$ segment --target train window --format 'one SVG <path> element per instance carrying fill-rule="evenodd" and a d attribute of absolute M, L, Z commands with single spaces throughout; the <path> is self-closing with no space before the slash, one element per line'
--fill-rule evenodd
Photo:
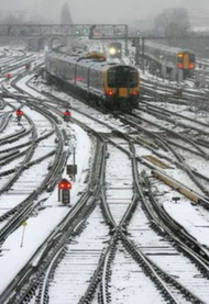
<path fill-rule="evenodd" d="M 195 62 L 195 55 L 194 54 L 190 54 L 190 60 L 193 62 Z"/>
<path fill-rule="evenodd" d="M 138 72 L 134 69 L 130 67 L 126 66 L 122 66 L 122 67 L 113 68 L 108 71 L 108 86 L 113 87 L 136 87 L 138 84 Z"/>

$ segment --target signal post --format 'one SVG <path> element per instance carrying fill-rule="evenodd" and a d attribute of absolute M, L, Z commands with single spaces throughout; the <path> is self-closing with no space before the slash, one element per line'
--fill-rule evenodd
<path fill-rule="evenodd" d="M 24 114 L 24 113 L 21 109 L 17 109 L 16 112 L 17 121 L 18 121 L 19 123 L 22 118 Z"/>
<path fill-rule="evenodd" d="M 58 201 L 60 201 L 65 205 L 69 205 L 70 203 L 70 191 L 72 188 L 72 183 L 67 180 L 67 179 L 64 178 L 59 182 L 58 187 Z"/>
<path fill-rule="evenodd" d="M 63 118 L 65 122 L 70 122 L 71 121 L 72 113 L 68 110 L 66 110 L 63 115 Z"/>

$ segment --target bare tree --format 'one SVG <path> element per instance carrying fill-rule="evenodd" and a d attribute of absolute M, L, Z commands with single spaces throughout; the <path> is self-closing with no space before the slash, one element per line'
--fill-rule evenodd
<path fill-rule="evenodd" d="M 188 13 L 186 9 L 182 8 L 175 8 L 171 9 L 168 9 L 164 10 L 161 14 L 156 17 L 155 22 L 155 28 L 156 30 L 167 38 L 174 37 L 186 37 L 190 31 L 190 22 Z"/>
<path fill-rule="evenodd" d="M 6 15 L 2 16 L 1 17 L 0 23 L 5 24 L 21 24 L 25 22 L 25 12 L 21 11 L 22 12 L 17 12 L 5 14 Z"/>

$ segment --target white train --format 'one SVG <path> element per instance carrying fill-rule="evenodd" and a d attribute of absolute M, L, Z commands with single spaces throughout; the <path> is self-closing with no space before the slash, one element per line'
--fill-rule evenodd
<path fill-rule="evenodd" d="M 144 54 L 146 61 L 146 63 L 152 71 L 159 71 L 162 76 L 166 78 L 177 79 L 182 77 L 183 79 L 191 75 L 195 68 L 195 55 L 193 51 L 189 49 L 178 48 L 172 47 L 158 43 L 154 41 L 148 40 L 146 38 L 144 48 Z"/>

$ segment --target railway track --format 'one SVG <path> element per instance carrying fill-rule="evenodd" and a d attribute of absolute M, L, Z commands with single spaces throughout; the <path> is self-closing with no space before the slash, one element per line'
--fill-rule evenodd
<path fill-rule="evenodd" d="M 100 182 L 99 178 L 101 163 L 104 158 L 104 146 L 98 142 L 95 155 L 95 159 L 92 165 L 92 170 L 94 170 L 94 174 L 89 174 L 89 183 L 87 191 L 82 195 L 78 203 L 73 207 L 45 241 L 37 250 L 33 256 L 5 290 L 0 296 L 0 300 L 3 303 L 21 303 L 24 301 L 28 301 L 33 294 L 40 283 L 40 278 L 42 278 L 48 266 L 50 267 L 52 259 L 58 254 L 62 247 L 64 248 L 69 238 L 83 222 L 84 220 L 95 207 L 95 203 L 97 200 L 97 194 L 100 188 Z M 19 289 L 22 292 L 18 294 Z"/>
<path fill-rule="evenodd" d="M 205 177 L 205 175 L 196 173 L 198 175 L 198 178 L 204 179 L 203 180 L 207 180 L 207 178 Z M 167 151 L 167 148 L 165 147 L 165 145 L 162 145 L 164 150 Z M 164 157 L 166 160 L 167 157 L 164 152 Z M 141 140 L 137 142 L 141 144 L 142 142 Z M 207 206 L 207 202 L 205 203 L 205 206 Z M 58 103 L 59 101 L 58 99 L 56 99 Z M 199 199 L 195 199 L 197 202 Z M 142 158 L 141 161 L 143 161 Z M 151 134 L 151 132 L 149 132 Z M 190 197 L 192 197 L 192 195 Z M 76 107 L 75 110 L 76 110 Z M 145 140 L 146 143 L 146 140 Z M 146 147 L 146 144 L 145 144 Z M 153 151 L 153 148 L 152 151 Z M 204 201 L 204 199 L 203 200 Z M 114 123 L 115 123 L 115 122 Z M 104 125 L 104 124 L 103 124 Z M 119 124 L 120 125 L 120 124 Z M 123 132 L 123 131 L 122 131 Z M 130 132 L 131 132 L 131 131 Z M 149 141 L 149 140 L 148 140 Z M 152 145 L 152 144 L 151 145 Z M 149 145 L 148 146 L 149 146 Z M 185 146 L 185 145 L 184 145 Z M 185 148 L 184 149 L 185 149 Z M 196 153 L 197 153 L 197 152 Z M 196 170 L 195 170 L 196 171 Z M 185 191 L 186 192 L 186 191 Z M 206 200 L 207 201 L 207 200 Z M 204 202 L 203 203 L 204 203 Z"/>
<path fill-rule="evenodd" d="M 15 297 L 11 297 L 7 303 L 28 303 L 35 292 L 37 303 L 48 303 L 49 291 L 57 286 L 52 286 L 56 280 L 55 274 L 60 269 L 55 270 L 59 259 L 64 255 L 63 264 L 66 256 L 68 266 L 72 268 L 76 260 L 68 260 L 75 254 L 74 258 L 81 257 L 80 264 L 83 259 L 89 259 L 89 251 L 85 248 L 82 255 L 78 249 L 81 245 L 75 243 L 75 250 L 71 253 L 71 233 L 82 232 L 81 237 L 89 234 L 84 225 L 87 219 L 91 220 L 93 214 L 94 221 L 101 226 L 103 233 L 107 232 L 101 222 L 96 222 L 95 215 L 98 210 L 98 198 L 101 198 L 101 205 L 104 219 L 109 226 L 110 237 L 98 234 L 99 238 L 108 242 L 103 251 L 100 239 L 99 249 L 92 258 L 91 271 L 87 265 L 82 264 L 85 275 L 83 279 L 83 295 L 78 303 L 89 303 L 92 299 L 94 302 L 97 293 L 99 303 L 107 303 L 111 300 L 116 303 L 129 296 L 130 301 L 134 300 L 133 291 L 137 286 L 140 291 L 143 285 L 137 285 L 136 281 L 144 279 L 149 286 L 160 303 L 166 302 L 173 303 L 207 303 L 208 294 L 204 292 L 204 288 L 208 283 L 208 254 L 207 249 L 197 242 L 180 226 L 170 219 L 166 211 L 153 200 L 149 182 L 150 176 L 147 181 L 146 176 L 138 176 L 141 169 L 137 165 L 142 159 L 135 151 L 133 143 L 135 138 L 131 135 L 133 128 L 129 132 L 123 124 L 112 119 L 111 124 L 102 122 L 102 128 L 106 127 L 106 131 L 101 132 L 98 127 L 89 123 L 92 118 L 89 114 L 87 126 L 83 120 L 84 114 L 81 110 L 74 121 L 80 123 L 85 129 L 94 134 L 103 133 L 104 142 L 100 147 L 96 154 L 100 158 L 93 165 L 91 172 L 96 172 L 97 179 L 92 180 L 94 174 L 90 174 L 91 180 L 84 197 L 75 207 L 80 216 L 77 220 L 71 218 L 71 222 L 66 221 L 60 228 L 56 228 L 54 232 L 55 238 L 45 241 L 44 254 L 35 253 L 37 258 L 33 258 L 33 270 L 30 263 L 26 266 L 23 273 L 19 274 L 19 286 L 11 286 L 3 296 L 8 297 L 12 289 Z M 142 218 L 141 213 L 146 210 L 142 223 L 142 227 L 146 224 L 146 234 L 152 234 L 156 241 L 156 248 L 146 248 L 146 237 L 136 237 L 138 227 L 135 227 L 134 221 L 141 223 Z M 133 271 L 130 289 L 130 294 L 122 290 L 122 296 L 118 298 L 120 287 L 117 283 L 121 277 L 125 279 L 128 274 L 128 270 L 125 266 L 121 271 L 120 266 L 121 261 L 126 262 Z M 178 277 L 179 272 L 187 259 L 188 273 L 193 274 L 193 289 L 183 276 Z M 177 269 L 169 269 L 169 271 L 163 267 L 162 252 L 171 260 L 178 257 Z M 129 164 L 130 172 L 125 176 L 119 175 L 111 176 L 111 168 L 114 163 L 120 173 L 124 162 Z M 45 104 L 55 115 L 61 115 L 61 109 L 57 110 L 47 100 L 42 103 L 40 111 L 44 110 Z M 122 163 L 117 163 L 117 157 L 116 148 L 127 155 Z M 157 169 L 143 160 L 142 165 L 143 169 Z M 21 289 L 20 297 L 16 299 L 15 290 Z M 91 196 L 90 202 L 86 203 L 86 194 Z M 96 118 L 97 124 L 101 124 L 102 117 Z M 29 280 L 29 284 L 24 285 L 25 283 L 21 276 Z M 34 101 L 28 99 L 30 106 L 35 106 Z M 41 285 L 37 284 L 37 277 L 41 277 Z M 53 245 L 56 250 L 48 251 L 47 243 L 52 250 Z M 61 231 L 67 232 L 59 240 Z M 78 301 L 76 291 L 72 296 Z M 107 144 L 110 152 L 108 157 L 106 149 Z M 200 266 L 201 272 L 196 268 L 196 264 Z M 139 234 L 143 232 L 143 228 L 139 228 Z M 85 284 L 88 277 L 90 284 Z M 184 252 L 185 256 L 181 256 L 180 252 Z M 201 286 L 197 293 L 197 285 Z M 96 241 L 92 237 L 92 244 Z M 174 241 L 178 249 L 173 246 Z M 58 293 L 54 291 L 54 298 Z M 118 201 L 119 192 L 121 196 Z M 161 238 L 164 239 L 163 246 Z M 135 268 L 139 270 L 134 273 Z M 66 102 L 62 105 L 66 107 Z M 113 124 L 117 124 L 116 129 Z"/>
<path fill-rule="evenodd" d="M 205 162 L 205 166 L 207 166 L 208 154 L 205 148 L 196 143 L 193 139 L 186 136 L 178 131 L 174 131 L 170 128 L 168 126 L 164 126 L 158 122 L 154 122 L 150 119 L 135 115 L 126 115 L 125 117 L 121 117 L 122 121 L 129 123 L 133 127 L 141 131 L 149 136 L 156 141 L 157 144 L 161 144 L 164 150 L 169 151 L 174 155 L 177 161 L 175 161 L 171 158 L 172 165 L 176 165 L 185 171 L 197 187 L 207 196 L 208 192 L 207 188 L 208 178 L 205 174 L 201 174 L 197 168 L 193 168 L 188 165 L 185 156 L 185 151 L 200 156 Z M 176 149 L 176 147 L 180 148 L 184 151 L 183 154 Z M 150 131 L 148 126 L 154 127 L 154 130 Z M 166 159 L 169 160 L 168 152 L 167 154 Z M 172 135 L 172 139 L 169 138 L 168 135 Z M 202 132 L 206 135 L 207 131 Z M 142 121 L 145 124 L 142 127 Z M 180 138 L 180 143 L 179 141 L 175 141 Z M 160 155 L 164 158 L 163 154 Z"/>
<path fill-rule="evenodd" d="M 37 200 L 44 192 L 53 190 L 57 182 L 64 167 L 69 151 L 64 149 L 64 136 L 63 134 L 56 125 L 51 115 L 47 110 L 43 111 L 37 107 L 36 110 L 47 119 L 47 123 L 50 128 L 46 131 L 44 126 L 44 132 L 45 133 L 37 135 L 37 131 L 35 126 L 31 119 L 29 119 L 25 114 L 25 119 L 32 125 L 34 130 L 32 134 L 34 133 L 33 137 L 21 144 L 16 144 L 18 136 L 16 134 L 9 137 L 5 137 L 7 142 L 14 142 L 13 148 L 9 148 L 10 151 L 15 151 L 14 157 L 20 156 L 21 152 L 17 151 L 22 147 L 27 147 L 24 151 L 28 152 L 22 162 L 14 168 L 12 167 L 0 173 L 1 176 L 6 178 L 6 183 L 1 190 L 1 193 L 5 193 L 2 199 L 6 200 L 5 203 L 7 207 L 6 212 L 2 212 L 0 216 L 1 226 L 0 235 L 1 243 L 19 226 L 25 221 L 41 203 L 43 199 Z M 45 167 L 47 174 L 42 178 L 42 182 L 39 181 L 35 183 L 31 180 L 31 185 L 28 190 L 28 175 L 24 176 L 23 172 L 33 171 L 40 170 L 43 161 L 49 158 L 50 160 L 53 155 L 54 159 L 48 172 L 47 163 Z M 57 144 L 57 150 L 55 144 L 51 152 L 44 153 L 40 150 L 44 151 L 43 145 L 43 141 L 47 141 L 51 144 L 48 139 L 51 135 L 55 140 L 54 133 L 58 139 Z M 6 191 L 10 195 L 20 191 L 20 197 L 14 206 L 12 204 L 8 211 L 8 197 Z M 26 185 L 25 194 L 18 189 L 20 183 L 21 183 Z M 39 127 L 39 132 L 42 133 L 43 129 Z M 6 149 L 0 152 L 9 152 Z M 7 162 L 12 161 L 10 156 Z M 33 154 L 37 157 L 32 158 Z M 0 144 L 3 145 L 3 139 Z M 23 134 L 20 131 L 20 136 Z"/>
<path fill-rule="evenodd" d="M 106 200 L 107 205 L 104 210 L 107 218 L 107 222 L 111 228 L 111 232 L 114 228 L 116 235 L 120 235 L 116 239 L 123 240 L 125 248 L 129 251 L 137 262 L 143 269 L 143 270 L 154 282 L 162 291 L 165 297 L 165 301 L 169 299 L 172 303 L 178 303 L 179 300 L 175 299 L 179 295 L 179 288 L 182 294 L 187 298 L 188 302 L 192 301 L 198 303 L 202 302 L 184 287 L 178 282 L 175 282 L 175 280 L 172 280 L 173 276 L 169 277 L 168 274 L 163 271 L 157 265 L 150 261 L 148 257 L 142 252 L 131 242 L 128 239 L 125 232 L 127 228 L 127 224 L 132 216 L 133 212 L 136 208 L 136 198 L 134 198 L 132 204 L 129 205 L 119 224 L 115 220 L 115 218 L 110 210 L 111 209 Z M 134 179 L 135 189 L 139 187 L 139 182 L 137 178 L 138 172 L 137 167 L 136 169 L 137 164 L 136 160 L 133 156 L 134 150 L 132 146 L 132 167 Z M 139 246 L 143 247 L 143 241 L 147 240 L 143 238 L 141 241 L 138 235 L 137 238 L 141 245 Z M 107 291 L 104 292 L 108 295 L 103 295 L 103 299 L 110 297 Z M 154 253 L 156 256 L 156 261 L 158 253 L 153 249 Z M 171 283 L 172 287 L 168 286 L 167 282 Z M 121 209 L 119 203 L 119 207 L 117 204 L 117 209 Z M 143 190 L 139 189 L 137 191 L 141 192 Z M 173 287 L 178 291 L 173 291 Z M 205 287 L 204 282 L 202 287 Z M 107 282 L 104 283 L 108 286 Z M 100 303 L 106 303 L 105 301 Z M 140 193 L 137 195 L 141 196 Z M 108 274 L 105 275 L 108 277 Z M 113 282 L 110 283 L 113 285 Z M 172 246 L 170 246 L 173 250 Z"/>

